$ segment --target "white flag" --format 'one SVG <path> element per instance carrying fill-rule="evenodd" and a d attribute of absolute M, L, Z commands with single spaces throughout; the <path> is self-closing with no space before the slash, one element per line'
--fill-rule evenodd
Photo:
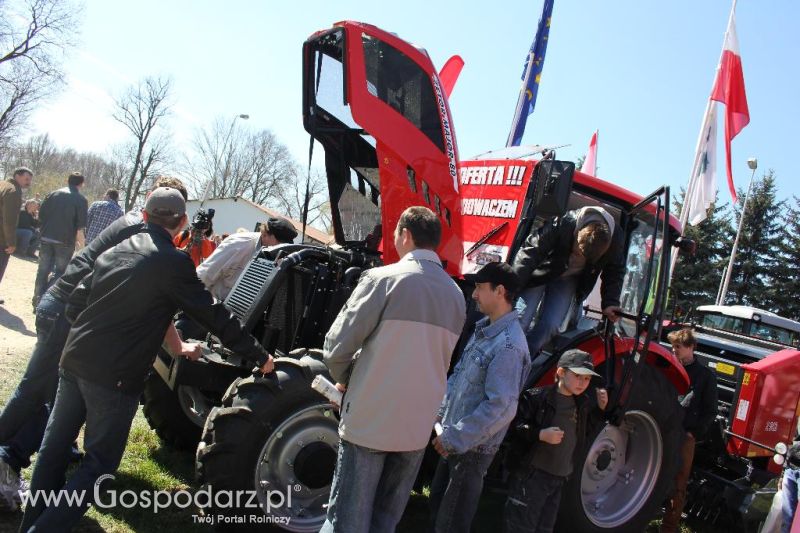
<path fill-rule="evenodd" d="M 683 209 L 688 209 L 688 223 L 695 226 L 706 219 L 709 206 L 715 202 L 717 190 L 715 170 L 716 170 L 716 148 L 717 144 L 716 135 L 717 124 L 716 111 L 717 102 L 712 102 L 703 127 L 703 137 L 696 155 L 694 172 L 685 196 Z"/>

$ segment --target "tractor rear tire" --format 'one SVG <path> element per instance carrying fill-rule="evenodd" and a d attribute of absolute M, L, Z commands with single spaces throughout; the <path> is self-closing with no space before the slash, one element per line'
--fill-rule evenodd
<path fill-rule="evenodd" d="M 203 427 L 192 421 L 181 406 L 181 401 L 177 392 L 169 387 L 157 373 L 152 372 L 145 382 L 143 413 L 150 427 L 155 430 L 161 441 L 167 445 L 179 450 L 194 450 L 201 437 Z"/>
<path fill-rule="evenodd" d="M 335 410 L 324 397 L 310 388 L 311 379 L 325 368 L 317 360 L 307 356 L 300 360 L 283 358 L 276 359 L 275 372 L 264 377 L 249 377 L 236 380 L 224 395 L 222 407 L 214 408 L 208 419 L 197 452 L 197 474 L 203 490 L 209 490 L 213 497 L 209 514 L 225 516 L 224 524 L 216 523 L 218 529 L 225 529 L 226 524 L 239 531 L 280 529 L 299 532 L 318 531 L 325 519 L 327 503 L 338 451 L 338 418 Z M 219 505 L 220 496 L 225 503 L 224 493 L 245 495 L 234 505 Z"/>
<path fill-rule="evenodd" d="M 679 452 L 685 434 L 682 428 L 683 415 L 674 388 L 660 372 L 652 366 L 642 364 L 638 379 L 633 385 L 623 420 L 619 427 L 609 424 L 596 428 L 590 435 L 582 455 L 585 459 L 578 462 L 572 475 L 564 486 L 557 525 L 557 530 L 590 533 L 626 532 L 641 533 L 656 515 L 672 487 L 680 463 Z"/>

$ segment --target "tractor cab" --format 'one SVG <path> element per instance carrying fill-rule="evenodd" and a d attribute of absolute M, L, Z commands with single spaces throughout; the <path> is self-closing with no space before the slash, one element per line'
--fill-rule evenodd
<path fill-rule="evenodd" d="M 442 242 L 438 252 L 448 272 L 458 276 L 461 253 L 456 143 L 448 103 L 437 74 L 427 53 L 374 26 L 350 21 L 335 24 L 333 28 L 312 35 L 303 46 L 303 116 L 305 129 L 324 149 L 333 226 L 337 243 L 345 247 L 366 249 L 381 254 L 385 264 L 398 260 L 392 234 L 402 210 L 412 205 L 427 205 L 439 216 L 443 229 Z"/>

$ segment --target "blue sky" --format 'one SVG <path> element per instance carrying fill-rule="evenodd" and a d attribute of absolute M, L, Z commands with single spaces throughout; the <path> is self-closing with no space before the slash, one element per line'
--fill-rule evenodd
<path fill-rule="evenodd" d="M 462 159 L 504 145 L 519 90 L 523 62 L 534 35 L 543 0 L 505 2 L 439 1 L 367 2 L 363 1 L 307 2 L 148 0 L 109 2 L 86 0 L 80 44 L 67 61 L 68 89 L 33 115 L 31 134 L 48 132 L 60 146 L 104 153 L 126 133 L 110 119 L 112 96 L 146 75 L 168 75 L 174 80 L 175 112 L 169 127 L 178 148 L 186 147 L 193 131 L 219 116 L 251 115 L 247 126 L 272 129 L 301 163 L 307 153 L 308 138 L 301 124 L 301 45 L 310 34 L 340 20 L 351 19 L 372 23 L 427 49 L 438 69 L 452 54 L 461 54 L 466 64 L 450 101 Z M 523 144 L 570 144 L 558 152 L 559 158 L 573 160 L 586 151 L 593 130 L 599 129 L 598 175 L 644 195 L 664 183 L 677 188 L 687 184 L 699 130 L 722 46 L 730 5 L 728 0 L 612 1 L 555 0 L 548 50 L 536 108 L 527 125 Z M 750 175 L 745 159 L 755 155 L 759 160 L 758 174 L 769 168 L 776 170 L 779 197 L 800 196 L 796 162 L 800 135 L 792 127 L 800 123 L 800 45 L 795 35 L 800 3 L 788 0 L 741 0 L 737 8 L 737 26 L 752 121 L 733 142 L 734 181 L 745 188 Z M 717 173 L 721 200 L 728 201 L 722 145 Z"/>

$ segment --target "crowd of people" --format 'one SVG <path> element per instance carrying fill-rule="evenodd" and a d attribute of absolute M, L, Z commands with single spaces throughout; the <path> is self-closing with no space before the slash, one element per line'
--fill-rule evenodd
<path fill-rule="evenodd" d="M 426 207 L 410 207 L 402 213 L 393 234 L 399 262 L 365 271 L 325 337 L 323 357 L 337 388 L 344 393 L 340 408 L 340 443 L 323 532 L 393 532 L 402 516 L 429 441 L 440 457 L 430 491 L 432 531 L 470 531 L 486 473 L 504 439 L 510 442 L 509 467 L 512 474 L 503 519 L 506 532 L 553 530 L 565 481 L 582 468 L 577 459 L 588 437 L 591 421 L 602 421 L 609 394 L 590 383 L 597 376 L 590 353 L 573 349 L 558 356 L 555 384 L 525 389 L 529 375 L 567 315 L 570 302 L 583 299 L 601 277 L 603 314 L 616 322 L 624 267 L 622 236 L 613 219 L 602 207 L 586 207 L 555 218 L 532 232 L 513 264 L 490 263 L 464 277 L 475 286 L 471 296 L 483 317 L 477 321 L 450 374 L 451 359 L 466 322 L 466 301 L 460 288 L 445 271 L 436 251 L 442 235 L 437 215 Z M 35 296 L 37 341 L 22 379 L 0 415 L 0 505 L 9 511 L 19 505 L 20 473 L 38 450 L 30 491 L 85 491 L 89 496 L 97 479 L 118 469 L 145 379 L 161 344 L 175 357 L 200 358 L 199 344 L 184 341 L 212 332 L 225 346 L 249 360 L 263 375 L 274 371 L 273 358 L 221 303 L 256 250 L 294 241 L 298 233 L 286 219 L 270 218 L 258 232 L 234 234 L 196 262 L 179 248 L 186 223 L 186 188 L 176 178 L 162 177 L 155 181 L 142 209 L 123 214 L 113 190 L 89 207 L 80 192 L 84 176 L 71 174 L 67 186 L 46 196 L 39 210 L 40 254 Z M 663 531 L 676 531 L 695 442 L 717 407 L 714 375 L 692 358 L 695 341 L 689 329 L 670 337 L 674 352 L 692 380 L 690 392 L 680 399 L 686 414 L 683 466 L 667 508 Z M 0 277 L 15 246 L 22 188 L 29 186 L 33 173 L 21 167 L 0 188 Z M 26 507 L 20 531 L 69 531 L 92 502 L 89 497 L 79 506 L 38 502 Z M 83 456 L 74 472 L 66 477 L 76 437 L 84 425 Z M 85 246 L 73 257 L 76 242 L 86 239 Z"/>

